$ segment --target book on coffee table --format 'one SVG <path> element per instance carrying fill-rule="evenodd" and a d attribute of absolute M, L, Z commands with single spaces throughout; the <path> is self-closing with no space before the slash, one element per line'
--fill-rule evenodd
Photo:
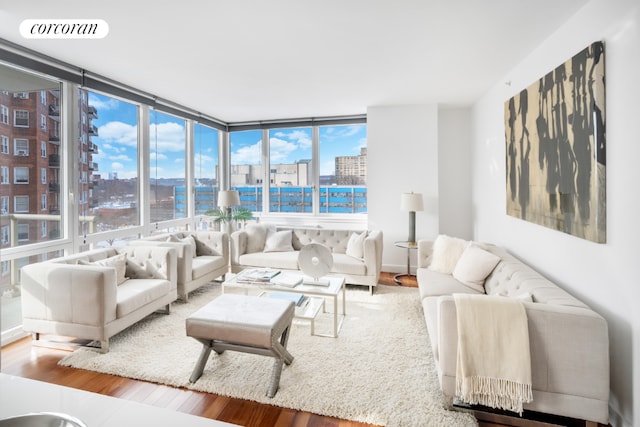
<path fill-rule="evenodd" d="M 301 306 L 305 299 L 305 295 L 300 293 L 286 292 L 277 291 L 273 292 L 269 292 L 268 295 L 271 298 L 281 299 L 294 302 L 295 306 Z"/>
<path fill-rule="evenodd" d="M 274 277 L 278 276 L 281 272 L 280 270 L 268 268 L 261 268 L 257 269 L 251 269 L 245 270 L 239 273 L 236 280 L 243 282 L 249 282 L 253 283 L 257 282 L 264 283 L 270 282 Z"/>
<path fill-rule="evenodd" d="M 271 280 L 272 283 L 276 285 L 291 288 L 293 288 L 302 283 L 302 277 L 298 274 L 292 274 L 282 273 Z"/>

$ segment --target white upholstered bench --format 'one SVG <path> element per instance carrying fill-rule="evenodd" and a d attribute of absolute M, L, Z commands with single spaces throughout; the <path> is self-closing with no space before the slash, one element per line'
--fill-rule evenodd
<path fill-rule="evenodd" d="M 203 344 L 202 350 L 190 379 L 192 383 L 196 382 L 202 374 L 212 349 L 218 354 L 222 354 L 225 350 L 237 351 L 274 357 L 275 360 L 270 384 L 266 396 L 273 397 L 278 389 L 283 363 L 290 364 L 294 358 L 286 349 L 291 324 L 294 314 L 294 305 L 291 301 L 232 294 L 223 294 L 194 313 L 186 319 L 186 333 Z"/>

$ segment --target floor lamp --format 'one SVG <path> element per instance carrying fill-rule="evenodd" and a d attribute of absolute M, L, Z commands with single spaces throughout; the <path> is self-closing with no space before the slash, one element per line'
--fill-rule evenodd
<path fill-rule="evenodd" d="M 409 211 L 409 231 L 408 244 L 416 244 L 415 229 L 415 212 L 424 210 L 423 202 L 423 198 L 422 194 L 410 192 L 411 193 L 403 193 L 401 199 L 401 211 Z"/>

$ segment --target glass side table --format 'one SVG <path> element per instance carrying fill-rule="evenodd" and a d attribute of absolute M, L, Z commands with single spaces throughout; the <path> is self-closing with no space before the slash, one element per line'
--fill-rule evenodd
<path fill-rule="evenodd" d="M 396 274 L 394 277 L 394 280 L 397 284 L 402 285 L 402 280 L 401 282 L 400 277 L 407 276 L 415 276 L 411 274 L 411 250 L 417 250 L 418 246 L 417 247 L 417 242 L 400 241 L 398 242 L 394 242 L 394 245 L 397 247 L 403 248 L 407 250 L 407 272 L 405 273 Z"/>

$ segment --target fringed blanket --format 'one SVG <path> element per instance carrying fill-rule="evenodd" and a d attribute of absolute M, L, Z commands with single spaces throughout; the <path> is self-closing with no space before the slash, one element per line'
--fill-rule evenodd
<path fill-rule="evenodd" d="M 454 294 L 457 314 L 458 340 L 456 383 L 456 396 L 468 404 L 477 404 L 512 411 L 522 415 L 523 403 L 532 401 L 531 368 L 527 319 L 524 307 L 520 301 L 504 297 L 497 297 L 485 295 Z"/>

